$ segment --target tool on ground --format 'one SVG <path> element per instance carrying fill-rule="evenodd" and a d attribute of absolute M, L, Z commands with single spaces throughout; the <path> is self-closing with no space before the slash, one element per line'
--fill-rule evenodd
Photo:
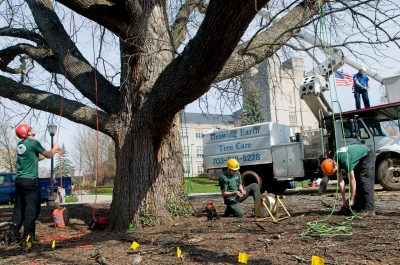
<path fill-rule="evenodd" d="M 213 203 L 213 201 L 208 201 L 206 207 L 205 206 L 205 211 L 207 214 L 207 218 L 208 220 L 219 219 L 219 216 Z"/>
<path fill-rule="evenodd" d="M 89 229 L 92 230 L 104 230 L 106 227 L 108 223 L 109 219 L 108 217 L 102 216 L 103 217 L 99 217 L 95 220 L 93 219 L 89 224 Z"/>
<path fill-rule="evenodd" d="M 281 197 L 277 195 L 273 195 L 263 194 L 257 198 L 255 202 L 255 220 L 258 221 L 262 221 L 267 219 L 270 217 L 274 222 L 278 222 L 289 218 L 291 215 L 283 204 L 280 198 Z M 285 214 L 284 216 L 278 218 L 277 213 L 279 208 L 281 208 L 284 210 Z"/>

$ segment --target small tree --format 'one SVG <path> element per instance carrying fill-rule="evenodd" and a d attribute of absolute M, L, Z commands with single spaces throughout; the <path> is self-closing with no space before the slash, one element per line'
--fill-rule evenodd
<path fill-rule="evenodd" d="M 16 168 L 16 153 L 17 139 L 12 132 L 13 130 L 7 121 L 5 114 L 3 113 L 3 117 L 0 123 L 0 171 L 5 170 L 11 172 L 15 172 Z"/>
<path fill-rule="evenodd" d="M 59 159 L 57 160 L 56 165 L 56 173 L 55 171 L 56 176 L 60 176 L 60 171 L 61 171 L 62 172 L 62 176 L 67 176 L 71 177 L 74 175 L 75 169 L 70 159 L 69 159 L 67 150 L 64 144 L 63 144 L 61 148 L 63 155 L 62 153 L 61 160 L 59 155 L 58 157 Z M 61 166 L 61 170 L 60 170 L 60 166 Z"/>
<path fill-rule="evenodd" d="M 247 90 L 244 98 L 243 111 L 241 124 L 242 126 L 264 122 L 265 120 L 260 102 L 260 98 L 255 86 L 251 85 Z"/>

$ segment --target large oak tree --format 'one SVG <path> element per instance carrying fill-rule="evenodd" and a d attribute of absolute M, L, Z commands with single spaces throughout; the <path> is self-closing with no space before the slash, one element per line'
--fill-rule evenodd
<path fill-rule="evenodd" d="M 256 0 L 186 0 L 173 3 L 177 9 L 174 20 L 170 22 L 168 0 L 20 0 L 0 2 L 8 10 L 4 18 L 7 23 L 0 30 L 0 36 L 14 40 L 0 51 L 0 68 L 5 74 L 0 76 L 0 96 L 49 113 L 58 114 L 62 105 L 62 116 L 70 120 L 101 131 L 114 139 L 117 165 L 115 186 L 111 208 L 111 228 L 118 231 L 125 230 L 130 222 L 139 223 L 141 215 L 151 216 L 156 222 L 164 222 L 171 218 L 171 209 L 179 208 L 184 202 L 183 171 L 180 137 L 180 111 L 188 104 L 194 101 L 207 92 L 212 84 L 240 75 L 251 67 L 272 56 L 304 26 L 318 18 L 320 11 L 329 0 L 281 1 L 282 12 L 250 39 L 242 43 L 241 38 L 259 10 L 271 1 L 275 4 L 280 1 Z M 79 49 L 76 42 L 63 25 L 63 14 L 61 10 L 71 10 L 97 23 L 118 38 L 120 57 L 120 80 L 118 85 L 114 85 L 109 77 L 97 69 Z M 38 65 L 53 76 L 52 80 L 61 88 L 56 76 L 63 76 L 82 96 L 65 96 L 58 91 L 31 85 L 26 77 L 34 70 L 26 66 L 30 59 L 32 65 Z M 357 9 L 361 5 L 372 6 L 375 1 L 332 1 L 337 4 L 336 13 L 347 9 L 354 17 L 361 14 Z M 200 25 L 195 29 L 188 29 L 187 24 L 194 12 L 201 14 Z M 19 81 L 12 74 L 21 76 Z"/>

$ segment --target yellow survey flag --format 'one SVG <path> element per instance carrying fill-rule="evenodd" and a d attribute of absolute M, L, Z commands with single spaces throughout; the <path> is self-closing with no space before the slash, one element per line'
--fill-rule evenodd
<path fill-rule="evenodd" d="M 28 235 L 26 239 L 26 245 L 29 250 L 32 246 L 31 242 L 30 241 L 30 235 Z"/>
<path fill-rule="evenodd" d="M 322 257 L 316 256 L 312 256 L 312 260 L 311 265 L 324 265 L 324 258 Z"/>
<path fill-rule="evenodd" d="M 181 257 L 182 253 L 181 249 L 178 247 L 177 248 L 177 257 Z"/>
<path fill-rule="evenodd" d="M 56 241 L 54 239 L 52 242 L 52 249 L 55 249 L 56 245 Z"/>
<path fill-rule="evenodd" d="M 248 262 L 249 255 L 245 253 L 239 252 L 238 258 L 238 262 L 241 263 L 247 264 Z"/>
<path fill-rule="evenodd" d="M 132 241 L 134 242 L 131 244 L 131 249 L 136 250 L 139 246 L 139 245 L 136 241 Z"/>

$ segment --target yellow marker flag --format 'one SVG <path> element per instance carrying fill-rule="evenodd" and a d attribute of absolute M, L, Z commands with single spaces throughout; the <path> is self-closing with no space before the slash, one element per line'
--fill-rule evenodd
<path fill-rule="evenodd" d="M 139 244 L 135 241 L 133 241 L 132 245 L 131 243 L 131 247 L 134 251 L 135 250 L 139 247 Z"/>
<path fill-rule="evenodd" d="M 181 257 L 182 253 L 181 249 L 178 247 L 177 248 L 177 257 Z"/>
<path fill-rule="evenodd" d="M 324 265 L 324 258 L 317 256 L 312 256 L 312 258 L 311 265 Z"/>
<path fill-rule="evenodd" d="M 241 263 L 247 264 L 248 262 L 249 255 L 245 253 L 239 252 L 238 258 L 238 262 Z"/>
<path fill-rule="evenodd" d="M 32 246 L 31 242 L 30 241 L 30 235 L 28 235 L 26 239 L 26 245 L 29 250 Z"/>
<path fill-rule="evenodd" d="M 54 239 L 52 242 L 52 249 L 55 249 L 56 245 L 56 241 Z"/>

